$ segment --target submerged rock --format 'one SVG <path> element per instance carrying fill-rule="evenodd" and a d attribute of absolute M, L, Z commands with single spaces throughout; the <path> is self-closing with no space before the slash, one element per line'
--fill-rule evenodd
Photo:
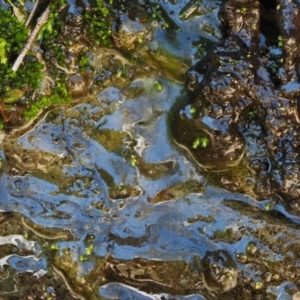
<path fill-rule="evenodd" d="M 69 94 L 73 97 L 80 97 L 86 94 L 87 94 L 89 85 L 90 85 L 90 81 L 87 74 L 70 74 L 67 79 L 66 84 Z"/>
<path fill-rule="evenodd" d="M 221 250 L 222 251 L 215 251 L 207 253 L 203 259 L 202 263 L 203 273 L 203 277 L 206 287 L 210 290 L 228 291 L 234 288 L 237 284 L 237 277 L 238 273 L 236 265 L 229 254 L 225 251 Z"/>

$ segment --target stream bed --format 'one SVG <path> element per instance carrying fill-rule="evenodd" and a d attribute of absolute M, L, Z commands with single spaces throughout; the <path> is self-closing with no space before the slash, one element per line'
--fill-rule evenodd
<path fill-rule="evenodd" d="M 0 299 L 126 299 L 148 300 L 261 299 L 300 300 L 300 276 L 298 270 L 300 263 L 300 218 L 287 212 L 282 203 L 272 204 L 269 200 L 259 201 L 249 195 L 226 190 L 206 178 L 207 171 L 203 171 L 186 152 L 177 145 L 170 130 L 175 110 L 186 102 L 187 96 L 183 77 L 184 73 L 195 60 L 201 60 L 202 51 L 222 38 L 218 16 L 222 1 L 179 1 L 149 1 L 154 5 L 158 5 L 172 25 L 166 29 L 152 22 L 152 28 L 145 33 L 150 42 L 138 53 L 147 63 L 138 67 L 121 51 L 113 50 L 115 61 L 126 61 L 133 69 L 140 68 L 135 74 L 124 79 L 117 75 L 105 82 L 103 86 L 67 105 L 53 107 L 43 114 L 26 129 L 12 129 L 1 134 L 0 203 Z M 109 55 L 107 49 L 91 50 L 90 59 L 105 69 L 105 63 L 98 63 Z M 70 11 L 74 11 L 76 3 L 69 1 Z"/>

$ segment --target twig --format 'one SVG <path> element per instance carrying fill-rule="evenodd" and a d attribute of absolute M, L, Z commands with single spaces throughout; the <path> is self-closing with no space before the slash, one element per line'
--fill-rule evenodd
<path fill-rule="evenodd" d="M 39 19 L 27 42 L 21 53 L 20 53 L 13 66 L 12 69 L 15 73 L 17 71 L 24 59 L 27 53 L 36 37 L 39 32 L 41 27 L 46 23 L 49 17 L 50 13 L 50 5 L 48 5 L 48 6 L 43 13 Z"/>
<path fill-rule="evenodd" d="M 32 19 L 37 7 L 39 3 L 39 0 L 37 0 L 34 5 L 34 6 L 31 11 L 29 16 L 25 24 L 25 26 L 26 28 Z"/>

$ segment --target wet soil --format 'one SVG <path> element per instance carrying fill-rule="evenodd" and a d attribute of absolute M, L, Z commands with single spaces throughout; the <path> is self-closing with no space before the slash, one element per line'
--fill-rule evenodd
<path fill-rule="evenodd" d="M 266 61 L 262 66 L 269 70 L 272 59 L 264 50 L 254 57 L 247 57 L 249 47 L 237 42 L 233 33 L 224 34 L 224 1 L 144 1 L 121 9 L 115 36 L 117 49 L 98 47 L 89 50 L 88 56 L 94 69 L 88 82 L 69 74 L 73 102 L 63 106 L 53 106 L 26 128 L 11 128 L 1 135 L 0 195 L 1 299 L 176 299 L 180 300 L 227 299 L 298 299 L 300 290 L 298 268 L 300 262 L 299 251 L 300 217 L 285 204 L 291 203 L 290 192 L 275 184 L 271 184 L 273 195 L 257 196 L 257 183 L 275 176 L 275 171 L 287 165 L 287 155 L 282 159 L 283 165 L 273 162 L 279 150 L 267 149 L 265 137 L 274 137 L 273 142 L 278 145 L 281 136 L 274 135 L 270 123 L 262 117 L 265 110 L 280 102 L 285 109 L 274 112 L 274 117 L 282 116 L 282 131 L 289 140 L 298 127 L 292 115 L 287 113 L 292 106 L 292 93 L 282 100 L 285 83 L 254 80 L 253 89 L 259 90 L 251 102 L 236 100 L 243 111 L 238 122 L 234 122 L 231 102 L 218 104 L 219 94 L 212 93 L 211 101 L 202 102 L 204 88 L 212 83 L 213 74 L 226 82 L 218 67 L 223 66 L 227 73 L 235 72 L 238 77 L 244 69 L 251 81 L 260 69 L 255 60 Z M 213 59 L 219 59 L 216 69 L 212 68 L 189 95 L 184 81 L 184 72 L 189 69 L 189 79 Z M 274 37 L 269 35 L 267 3 L 263 0 L 256 16 L 261 16 L 262 34 L 271 38 L 265 43 L 274 43 Z M 264 82 L 269 87 L 273 100 L 263 104 L 257 103 Z M 229 64 L 222 56 L 232 59 L 227 43 L 241 48 L 238 62 Z M 213 118 L 212 112 L 219 113 L 218 121 L 224 134 L 215 134 L 207 125 Z M 256 29 L 250 28 L 248 37 L 255 41 L 253 47 L 259 47 Z M 246 4 L 245 16 L 253 16 L 252 6 Z M 250 163 L 258 155 L 260 159 L 256 170 Z M 73 11 L 77 4 L 69 1 L 67 8 Z M 236 8 L 235 1 L 228 1 L 228 9 Z M 268 172 L 270 168 L 264 163 L 272 160 L 271 176 Z M 296 69 L 293 64 L 287 75 L 287 79 Z M 224 84 L 222 92 L 230 90 L 231 86 Z M 243 89 L 239 88 L 236 93 L 241 96 Z M 292 131 L 285 132 L 288 123 Z M 296 149 L 290 146 L 291 153 L 295 153 Z M 135 46 L 126 44 L 129 39 Z M 288 144 L 282 144 L 286 152 Z M 277 45 L 272 48 L 276 54 Z"/>

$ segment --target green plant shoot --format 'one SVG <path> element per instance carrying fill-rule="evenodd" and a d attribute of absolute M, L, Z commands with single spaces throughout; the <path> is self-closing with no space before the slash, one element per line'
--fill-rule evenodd
<path fill-rule="evenodd" d="M 203 148 L 206 148 L 207 147 L 209 143 L 209 139 L 207 137 L 203 136 L 201 137 L 197 137 L 194 141 L 192 147 L 193 149 L 197 149 L 199 146 Z"/>
<path fill-rule="evenodd" d="M 160 92 L 163 90 L 163 86 L 162 83 L 158 82 L 160 81 L 155 81 L 155 86 L 157 91 Z"/>
<path fill-rule="evenodd" d="M 195 114 L 196 112 L 196 108 L 192 107 L 191 106 L 190 110 L 189 110 L 191 114 Z"/>
<path fill-rule="evenodd" d="M 131 155 L 130 163 L 134 168 L 136 166 L 137 162 L 137 160 L 135 156 L 133 155 Z"/>

